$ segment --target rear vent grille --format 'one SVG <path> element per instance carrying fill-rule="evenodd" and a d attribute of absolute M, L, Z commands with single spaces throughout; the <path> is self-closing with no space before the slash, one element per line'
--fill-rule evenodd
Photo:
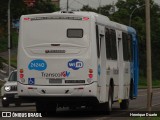
<path fill-rule="evenodd" d="M 65 53 L 67 51 L 63 50 L 45 50 L 45 53 Z"/>

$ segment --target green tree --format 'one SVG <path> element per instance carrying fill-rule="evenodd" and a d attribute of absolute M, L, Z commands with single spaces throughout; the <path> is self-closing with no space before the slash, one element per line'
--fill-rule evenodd
<path fill-rule="evenodd" d="M 82 11 L 90 11 L 98 13 L 98 10 L 90 7 L 89 5 L 84 5 L 81 10 Z"/>
<path fill-rule="evenodd" d="M 82 7 L 81 11 L 89 11 L 99 13 L 106 16 L 110 16 L 111 8 L 114 6 L 110 5 L 106 5 L 101 7 L 99 7 L 96 9 L 89 7 L 91 6 L 86 5 Z"/>

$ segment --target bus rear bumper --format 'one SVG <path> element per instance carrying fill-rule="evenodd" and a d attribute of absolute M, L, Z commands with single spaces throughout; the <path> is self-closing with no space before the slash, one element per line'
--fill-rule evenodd
<path fill-rule="evenodd" d="M 63 86 L 42 86 L 24 85 L 20 83 L 18 83 L 18 94 L 19 96 L 34 97 L 56 97 L 54 98 L 59 97 L 96 97 L 97 95 L 97 82 L 93 82 L 92 84 L 82 85 Z"/>

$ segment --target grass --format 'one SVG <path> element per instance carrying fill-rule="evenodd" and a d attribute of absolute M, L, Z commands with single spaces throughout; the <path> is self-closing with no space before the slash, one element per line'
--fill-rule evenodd
<path fill-rule="evenodd" d="M 15 55 L 13 56 L 11 56 L 11 66 L 15 67 L 16 69 L 17 67 L 17 56 Z M 1 67 L 1 63 L 3 62 L 7 64 L 8 64 L 8 60 L 4 59 L 5 58 L 0 57 L 0 69 Z"/>
<path fill-rule="evenodd" d="M 147 88 L 147 79 L 144 77 L 140 76 L 139 82 L 139 86 L 137 87 L 142 88 Z M 160 80 L 152 80 L 152 87 L 155 88 L 159 88 L 160 86 Z"/>
<path fill-rule="evenodd" d="M 6 36 L 2 36 L 4 37 L 0 37 L 0 44 L 1 42 L 0 47 L 0 52 L 2 52 L 7 50 L 7 47 L 8 41 Z"/>

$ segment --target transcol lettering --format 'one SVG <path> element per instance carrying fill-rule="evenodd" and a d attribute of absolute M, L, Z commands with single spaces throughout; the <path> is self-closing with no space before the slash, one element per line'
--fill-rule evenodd
<path fill-rule="evenodd" d="M 58 73 L 49 73 L 41 72 L 42 77 L 48 78 L 52 78 L 65 77 L 69 77 L 70 73 L 71 72 L 65 71 Z"/>

